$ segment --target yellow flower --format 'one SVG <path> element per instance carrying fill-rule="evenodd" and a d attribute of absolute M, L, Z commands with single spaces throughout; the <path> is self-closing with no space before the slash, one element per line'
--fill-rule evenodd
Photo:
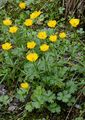
<path fill-rule="evenodd" d="M 79 24 L 80 20 L 78 19 L 76 19 L 72 18 L 69 22 L 73 27 L 77 27 Z"/>
<path fill-rule="evenodd" d="M 33 22 L 31 19 L 26 19 L 24 23 L 24 25 L 28 26 L 32 26 Z"/>
<path fill-rule="evenodd" d="M 9 26 L 13 23 L 12 22 L 11 20 L 7 18 L 8 19 L 3 20 L 3 24 L 7 26 Z"/>
<path fill-rule="evenodd" d="M 30 18 L 33 19 L 37 18 L 42 12 L 40 11 L 34 11 L 31 15 L 30 13 Z"/>
<path fill-rule="evenodd" d="M 65 32 L 61 32 L 59 35 L 60 38 L 65 38 L 66 37 L 66 33 Z"/>
<path fill-rule="evenodd" d="M 45 31 L 40 31 L 42 32 L 39 32 L 37 36 L 39 39 L 44 39 L 42 40 L 46 39 L 47 35 Z"/>
<path fill-rule="evenodd" d="M 26 56 L 27 60 L 29 60 L 31 62 L 35 62 L 38 58 L 38 54 L 36 53 L 30 53 Z"/>
<path fill-rule="evenodd" d="M 27 48 L 32 49 L 36 46 L 36 43 L 33 41 L 29 42 L 27 42 Z"/>
<path fill-rule="evenodd" d="M 49 27 L 53 27 L 54 28 L 55 27 L 57 23 L 56 20 L 50 20 L 50 22 L 49 20 L 47 24 Z"/>
<path fill-rule="evenodd" d="M 25 2 L 21 2 L 20 1 L 19 6 L 21 9 L 25 9 L 26 7 L 26 3 Z"/>
<path fill-rule="evenodd" d="M 46 44 L 42 44 L 40 47 L 40 50 L 44 52 L 47 51 L 48 51 L 49 47 L 50 46 Z"/>
<path fill-rule="evenodd" d="M 57 40 L 57 35 L 50 35 L 49 40 L 52 42 L 56 42 Z"/>
<path fill-rule="evenodd" d="M 17 26 L 13 26 L 9 28 L 9 32 L 12 33 L 16 33 L 18 29 L 18 27 Z"/>
<path fill-rule="evenodd" d="M 27 82 L 23 82 L 25 83 L 21 83 L 20 86 L 21 88 L 25 89 L 29 89 L 30 86 L 29 85 Z"/>
<path fill-rule="evenodd" d="M 3 44 L 2 45 L 2 49 L 7 50 L 11 49 L 12 47 L 11 43 L 7 42 Z"/>

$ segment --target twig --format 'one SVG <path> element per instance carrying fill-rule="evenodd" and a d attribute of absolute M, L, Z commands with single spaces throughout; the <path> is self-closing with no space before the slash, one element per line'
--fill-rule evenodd
<path fill-rule="evenodd" d="M 66 120 L 68 120 L 70 114 L 74 106 L 82 94 L 82 92 L 81 92 L 76 99 L 76 100 L 73 105 L 70 109 L 65 119 Z M 85 87 L 85 86 L 82 88 L 83 90 Z"/>

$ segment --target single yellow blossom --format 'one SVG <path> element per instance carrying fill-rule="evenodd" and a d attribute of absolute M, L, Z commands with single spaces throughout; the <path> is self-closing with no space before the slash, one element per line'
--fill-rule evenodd
<path fill-rule="evenodd" d="M 29 89 L 30 86 L 29 85 L 27 82 L 23 82 L 25 83 L 21 83 L 20 86 L 21 88 L 25 89 Z"/>
<path fill-rule="evenodd" d="M 7 26 L 9 26 L 13 23 L 12 22 L 8 17 L 7 19 L 3 20 L 3 24 Z"/>
<path fill-rule="evenodd" d="M 33 41 L 29 42 L 27 42 L 27 48 L 32 49 L 36 46 L 36 43 Z"/>
<path fill-rule="evenodd" d="M 38 54 L 36 53 L 29 53 L 26 57 L 28 61 L 33 62 L 35 62 L 38 58 Z"/>
<path fill-rule="evenodd" d="M 40 31 L 42 32 L 39 32 L 37 36 L 39 39 L 43 39 L 43 40 L 47 38 L 47 35 L 45 31 Z"/>
<path fill-rule="evenodd" d="M 17 26 L 13 26 L 9 28 L 9 32 L 12 33 L 16 33 L 18 29 L 18 27 Z"/>
<path fill-rule="evenodd" d="M 52 20 L 48 21 L 47 25 L 50 27 L 54 28 L 55 27 L 57 23 L 56 20 Z"/>
<path fill-rule="evenodd" d="M 49 45 L 45 44 L 43 44 L 40 46 L 40 50 L 44 52 L 49 50 Z"/>
<path fill-rule="evenodd" d="M 69 22 L 73 27 L 77 27 L 79 24 L 80 20 L 78 19 L 76 19 L 72 18 Z"/>
<path fill-rule="evenodd" d="M 28 26 L 32 26 L 33 22 L 31 19 L 26 19 L 24 23 L 24 25 Z"/>
<path fill-rule="evenodd" d="M 20 1 L 19 6 L 21 9 L 25 9 L 26 7 L 26 3 L 25 2 L 21 2 Z"/>
<path fill-rule="evenodd" d="M 57 35 L 50 35 L 49 40 L 52 42 L 56 42 L 57 40 Z"/>
<path fill-rule="evenodd" d="M 66 38 L 66 33 L 65 32 L 61 32 L 59 35 L 60 38 Z"/>
<path fill-rule="evenodd" d="M 7 42 L 3 44 L 2 45 L 2 49 L 4 50 L 8 50 L 12 48 L 12 47 L 11 43 Z"/>
<path fill-rule="evenodd" d="M 30 19 L 34 19 L 38 17 L 42 12 L 40 11 L 34 11 L 34 12 L 30 14 Z"/>

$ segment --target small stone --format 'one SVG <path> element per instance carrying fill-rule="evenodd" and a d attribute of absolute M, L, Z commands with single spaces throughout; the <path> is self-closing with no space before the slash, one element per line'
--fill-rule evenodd
<path fill-rule="evenodd" d="M 14 111 L 15 110 L 17 106 L 16 106 L 13 105 L 9 107 L 8 110 L 9 111 Z"/>
<path fill-rule="evenodd" d="M 5 95 L 7 91 L 8 90 L 6 90 L 4 85 L 0 85 L 0 95 Z"/>

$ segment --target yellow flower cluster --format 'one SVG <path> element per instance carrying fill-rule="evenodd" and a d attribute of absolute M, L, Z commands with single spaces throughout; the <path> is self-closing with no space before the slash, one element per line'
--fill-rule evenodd
<path fill-rule="evenodd" d="M 9 29 L 9 32 L 12 33 L 16 33 L 18 29 L 18 27 L 14 25 L 15 26 L 11 26 Z M 7 26 L 13 25 L 12 24 L 12 20 L 11 20 L 7 18 L 8 19 L 3 20 L 3 24 Z"/>
<path fill-rule="evenodd" d="M 12 47 L 11 43 L 7 42 L 3 44 L 2 45 L 2 49 L 4 50 L 8 50 L 12 48 Z"/>
<path fill-rule="evenodd" d="M 25 26 L 32 26 L 33 22 L 33 19 L 37 18 L 42 12 L 40 11 L 35 11 L 31 14 L 30 15 L 30 19 L 26 19 L 24 23 Z"/>
<path fill-rule="evenodd" d="M 45 40 L 47 38 L 50 40 L 48 41 L 55 42 L 56 42 L 58 38 L 59 37 L 55 34 L 50 35 L 48 38 L 47 33 L 48 32 L 43 31 L 39 31 L 41 32 L 38 32 L 37 37 L 38 38 L 42 40 Z M 33 11 L 35 12 L 31 13 L 29 18 L 24 21 L 24 25 L 28 27 L 32 26 L 33 25 L 34 19 L 35 19 L 40 16 L 42 12 L 40 11 Z M 14 25 L 12 25 L 12 20 L 8 18 L 7 18 L 3 20 L 3 24 L 6 26 L 10 26 L 9 28 L 9 32 L 12 33 L 16 33 L 18 31 L 18 27 Z M 37 53 L 36 52 L 32 52 L 34 51 L 33 49 L 31 53 L 29 53 L 26 55 L 26 59 L 31 62 L 35 62 L 39 57 Z M 77 27 L 79 25 L 80 21 L 81 20 L 73 18 L 68 22 L 72 25 L 70 26 Z M 39 46 L 40 51 L 45 52 L 49 50 L 50 46 L 48 44 L 44 43 Z M 7 43 L 2 44 L 2 49 L 6 51 L 11 49 L 12 48 L 12 44 L 9 42 L 5 42 Z M 51 28 L 55 28 L 57 24 L 57 21 L 55 20 L 50 20 L 47 22 L 47 26 Z M 36 42 L 34 41 L 31 41 L 27 42 L 27 47 L 28 49 L 32 49 L 36 47 Z M 24 82 L 20 84 L 20 87 L 23 89 L 27 90 L 31 87 L 30 86 L 27 82 Z M 61 39 L 65 39 L 67 36 L 65 32 L 61 32 L 60 31 L 59 36 Z M 25 9 L 26 8 L 26 4 L 25 2 L 21 2 L 20 1 L 19 6 L 21 9 Z"/>
<path fill-rule="evenodd" d="M 42 40 L 45 40 L 47 38 L 50 40 L 48 41 L 55 42 L 56 42 L 58 38 L 59 37 L 55 34 L 50 35 L 48 38 L 47 33 L 46 31 L 40 31 L 39 33 L 38 31 L 37 38 L 38 38 Z M 41 15 L 42 12 L 40 11 L 34 11 L 34 12 L 30 14 L 30 18 L 25 20 L 24 25 L 27 26 L 32 26 L 33 24 L 33 20 L 37 18 L 37 17 Z M 35 62 L 39 57 L 37 53 L 36 52 L 32 52 L 28 54 L 27 53 L 26 59 L 31 62 Z M 69 22 L 73 27 L 77 27 L 79 24 L 80 20 L 78 19 L 72 18 Z M 55 28 L 57 24 L 57 21 L 55 20 L 49 20 L 47 23 L 48 27 L 53 28 Z M 49 45 L 45 43 L 44 43 L 40 45 L 40 51 L 45 52 L 49 50 Z M 27 43 L 27 47 L 28 49 L 32 49 L 35 48 L 36 44 L 36 42 L 34 41 L 30 41 L 28 42 Z M 12 47 L 11 43 L 5 42 L 7 43 L 2 44 L 2 49 L 7 50 L 11 49 Z M 8 17 L 7 19 L 3 20 L 3 24 L 7 26 L 8 26 L 12 25 L 12 19 L 11 21 Z M 14 25 L 14 26 L 9 27 L 9 32 L 12 33 L 16 33 L 18 29 L 18 27 Z M 59 36 L 61 39 L 65 39 L 67 36 L 65 32 L 61 32 L 60 31 Z M 25 9 L 26 8 L 26 4 L 25 2 L 21 2 L 20 1 L 19 6 L 21 9 Z M 23 88 L 27 88 L 29 87 L 28 83 L 22 83 L 21 86 Z"/>

